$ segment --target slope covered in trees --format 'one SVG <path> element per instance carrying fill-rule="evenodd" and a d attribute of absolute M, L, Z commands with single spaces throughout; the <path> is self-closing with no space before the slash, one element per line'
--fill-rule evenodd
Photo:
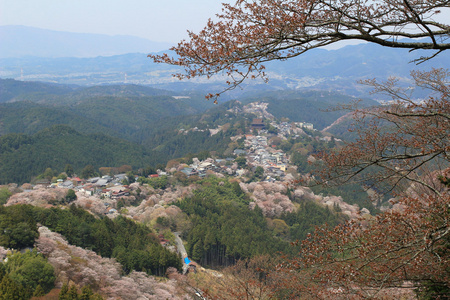
<path fill-rule="evenodd" d="M 3 230 L 0 236 L 0 245 L 6 247 L 20 248 L 33 246 L 34 239 L 38 237 L 37 230 L 37 223 L 47 227 L 51 230 L 61 234 L 73 245 L 92 250 L 104 257 L 114 257 L 122 265 L 123 271 L 127 274 L 134 270 L 160 276 L 164 275 L 168 267 L 174 267 L 181 270 L 181 258 L 176 254 L 161 246 L 157 237 L 149 228 L 124 217 L 119 217 L 112 220 L 106 217 L 97 218 L 83 209 L 71 205 L 69 209 L 46 209 L 23 205 L 16 205 L 8 207 L 1 207 L 0 214 L 2 222 L 0 225 Z M 31 229 L 36 234 L 29 242 L 27 238 Z M 6 229 L 15 228 L 13 233 Z M 17 225 L 26 224 L 26 227 Z M 27 240 L 27 244 L 22 243 Z"/>
<path fill-rule="evenodd" d="M 0 134 L 15 133 L 34 134 L 51 126 L 63 124 L 69 126 L 82 135 L 102 133 L 96 137 L 94 141 L 80 143 L 79 139 L 74 139 L 71 146 L 63 145 L 55 150 L 55 145 L 61 144 L 61 135 L 45 135 L 47 149 L 42 141 L 31 155 L 39 154 L 40 158 L 34 160 L 33 166 L 25 154 L 25 147 L 18 151 L 7 151 L 8 161 L 3 167 L 5 171 L 2 182 L 16 181 L 21 183 L 38 174 L 49 167 L 58 171 L 63 171 L 61 165 L 72 164 L 78 171 L 89 163 L 96 167 L 126 164 L 136 167 L 146 167 L 160 163 L 164 164 L 170 159 L 204 151 L 214 151 L 219 155 L 229 155 L 233 149 L 229 148 L 230 142 L 229 137 L 246 132 L 254 115 L 242 113 L 242 103 L 231 101 L 205 111 L 212 103 L 205 104 L 200 93 L 187 93 L 191 99 L 172 98 L 171 92 L 133 85 L 117 85 L 83 88 L 2 80 L 2 88 L 10 94 L 8 101 L 19 101 L 1 104 L 0 119 Z M 269 102 L 269 111 L 279 118 L 288 117 L 293 121 L 313 122 L 317 129 L 330 125 L 342 112 L 327 112 L 313 113 L 318 109 L 328 109 L 340 102 L 348 102 L 354 99 L 339 94 L 324 92 L 297 93 L 293 92 L 280 92 L 246 98 L 245 103 L 256 100 Z M 147 150 L 138 145 L 130 150 L 118 149 L 118 144 L 127 144 L 113 138 L 121 138 L 144 146 Z M 136 151 L 145 153 L 142 159 L 131 158 Z M 116 144 L 108 149 L 101 149 L 99 143 Z M 115 152 L 114 157 L 128 157 L 114 163 L 110 152 Z M 87 143 L 88 152 L 81 149 L 69 151 Z M 222 129 L 216 134 L 212 135 L 210 130 Z M 44 85 L 42 92 L 38 92 L 40 85 Z M 145 157 L 151 152 L 151 160 Z M 110 142 L 104 135 L 111 136 Z M 38 140 L 35 136 L 33 144 Z M 15 175 L 8 179 L 9 174 Z"/>
<path fill-rule="evenodd" d="M 56 125 L 31 135 L 17 134 L 10 134 L 0 137 L 0 142 L 2 155 L 0 157 L 1 162 L 0 183 L 14 182 L 18 183 L 29 182 L 32 176 L 42 173 L 47 167 L 62 172 L 67 164 L 71 164 L 78 173 L 87 165 L 94 165 L 97 169 L 102 166 L 118 166 L 126 164 L 138 167 L 153 165 L 164 162 L 166 158 L 158 157 L 158 154 L 147 151 L 141 146 L 126 141 L 100 134 L 83 135 L 69 127 L 64 125 Z"/>
<path fill-rule="evenodd" d="M 54 125 L 67 125 L 75 129 L 79 132 L 84 134 L 97 133 L 101 132 L 111 136 L 119 136 L 120 133 L 108 127 L 100 125 L 98 121 L 86 117 L 63 107 L 56 107 L 39 104 L 28 101 L 21 101 L 12 103 L 4 103 L 0 104 L 0 136 L 11 133 L 17 133 L 32 134 Z"/>
<path fill-rule="evenodd" d="M 145 146 L 160 152 L 166 153 L 175 158 L 183 156 L 189 153 L 198 153 L 202 151 L 216 151 L 219 155 L 223 154 L 231 141 L 230 137 L 244 133 L 248 128 L 250 120 L 255 116 L 253 114 L 237 113 L 228 110 L 235 108 L 241 109 L 243 105 L 235 101 L 231 101 L 210 109 L 202 114 L 166 118 L 161 122 L 159 122 L 157 128 L 148 127 L 136 133 L 135 138 Z M 210 130 L 216 130 L 220 128 L 217 134 L 211 135 Z"/>
<path fill-rule="evenodd" d="M 130 103 L 124 101 L 113 110 L 109 108 L 109 113 L 101 114 L 109 102 L 114 103 L 120 100 L 103 98 L 87 108 L 83 108 L 84 113 L 70 112 L 68 108 L 60 107 L 52 107 L 31 103 L 20 102 L 0 104 L 5 110 L 0 112 L 0 120 L 4 122 L 0 127 L 4 132 L 31 132 L 31 135 L 15 133 L 7 134 L 0 137 L 3 154 L 0 158 L 2 174 L 0 183 L 13 182 L 22 183 L 41 173 L 48 167 L 60 173 L 70 163 L 78 174 L 85 165 L 93 165 L 96 171 L 99 167 L 110 166 L 130 165 L 136 168 L 165 164 L 168 160 L 203 151 L 216 151 L 221 154 L 227 149 L 231 136 L 245 131 L 246 118 L 253 117 L 227 112 L 227 106 L 217 107 L 203 115 L 175 116 L 163 118 L 151 118 L 151 116 L 169 114 L 165 107 L 161 113 L 149 100 L 145 109 L 138 113 L 140 104 L 146 102 L 148 98 L 138 98 Z M 215 129 L 227 124 L 218 134 L 212 135 L 208 129 Z M 165 106 L 158 99 L 159 107 Z M 116 137 L 125 137 L 127 141 Z M 133 123 L 133 115 L 137 121 Z M 68 125 L 53 125 L 61 123 Z M 139 130 L 139 126 L 145 126 Z M 134 110 L 136 114 L 129 111 Z"/>
<path fill-rule="evenodd" d="M 55 278 L 53 266 L 47 262 L 46 258 L 41 254 L 34 250 L 32 251 L 29 250 L 24 253 L 17 252 L 9 254 L 5 263 L 0 263 L 0 296 L 3 299 L 28 299 L 34 296 L 42 296 L 48 293 L 54 286 Z"/>
<path fill-rule="evenodd" d="M 8 114 L 4 112 L 2 117 L 6 123 L 3 134 L 11 132 L 32 133 L 26 131 L 27 119 L 21 125 L 20 118 L 24 116 L 30 118 L 39 118 L 41 122 L 45 122 L 47 126 L 65 124 L 69 125 L 83 133 L 101 132 L 130 140 L 133 134 L 144 128 L 153 126 L 158 127 L 158 123 L 162 123 L 166 118 L 203 112 L 208 108 L 212 107 L 212 104 L 204 103 L 204 99 L 198 94 L 188 94 L 189 98 L 176 99 L 172 97 L 174 93 L 169 91 L 134 85 L 117 85 L 86 87 L 56 85 L 37 82 L 23 82 L 10 79 L 4 80 L 0 78 L 0 89 L 3 93 L 3 102 L 24 102 L 26 103 L 4 104 Z M 45 125 L 38 122 L 37 126 L 40 130 Z M 29 103 L 33 102 L 44 105 L 39 107 Z M 73 120 L 77 115 L 81 120 Z M 50 114 L 56 114 L 52 118 Z M 87 123 L 83 127 L 82 122 Z M 73 125 L 81 125 L 77 127 Z"/>
<path fill-rule="evenodd" d="M 197 112 L 183 101 L 179 101 L 168 96 L 140 97 L 123 97 L 99 96 L 97 97 L 88 97 L 70 106 L 70 109 L 85 117 L 96 121 L 101 125 L 112 129 L 120 133 L 122 137 L 130 136 L 138 130 L 148 126 L 157 126 L 158 121 L 163 121 L 165 118 L 179 115 L 192 114 Z"/>
<path fill-rule="evenodd" d="M 286 213 L 269 217 L 267 212 L 254 203 L 255 199 L 251 198 L 241 188 L 238 181 L 234 181 L 211 177 L 201 182 L 201 187 L 194 191 L 193 196 L 186 198 L 176 204 L 188 215 L 193 227 L 184 233 L 187 243 L 186 248 L 191 258 L 203 265 L 216 266 L 221 266 L 233 264 L 240 259 L 245 259 L 266 254 L 273 255 L 279 252 L 287 254 L 295 254 L 289 242 L 304 239 L 309 232 L 313 231 L 316 225 L 321 225 L 328 222 L 331 226 L 342 222 L 342 218 L 330 209 L 322 207 L 314 202 L 304 201 L 297 210 L 289 212 L 289 203 L 281 204 L 286 209 Z M 267 190 L 265 195 L 265 206 L 269 202 L 280 203 L 281 200 L 270 195 L 273 191 Z M 258 196 L 254 190 L 254 197 L 264 201 L 259 188 Z"/>
<path fill-rule="evenodd" d="M 31 95 L 35 94 L 44 95 L 63 95 L 71 92 L 77 87 L 66 85 L 61 85 L 38 82 L 27 82 L 19 81 L 12 79 L 0 79 L 0 103 L 8 102 L 18 98 L 22 98 Z"/>
<path fill-rule="evenodd" d="M 67 104 L 74 103 L 78 100 L 88 97 L 103 96 L 122 96 L 126 97 L 139 96 L 149 96 L 172 95 L 169 91 L 157 89 L 149 87 L 133 85 L 112 85 L 88 87 L 83 87 L 75 85 L 68 85 L 31 81 L 20 81 L 12 79 L 0 79 L 0 89 L 1 93 L 0 102 L 11 102 L 27 100 L 40 103 Z"/>
<path fill-rule="evenodd" d="M 267 227 L 266 221 L 260 209 L 249 210 L 250 199 L 242 191 L 237 182 L 232 183 L 227 181 L 220 183 L 220 179 L 211 179 L 207 182 L 203 183 L 203 187 L 199 190 L 194 192 L 194 196 L 186 199 L 177 204 L 190 218 L 192 225 L 192 229 L 187 235 L 187 250 L 191 258 L 205 265 L 229 265 L 241 258 L 248 258 L 259 254 L 272 253 L 287 249 L 288 245 L 286 241 L 274 239 Z"/>

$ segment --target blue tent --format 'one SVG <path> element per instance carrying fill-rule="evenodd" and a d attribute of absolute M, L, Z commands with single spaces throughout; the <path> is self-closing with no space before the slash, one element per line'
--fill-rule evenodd
<path fill-rule="evenodd" d="M 191 262 L 188 257 L 185 257 L 184 260 L 185 264 L 188 265 L 190 264 L 188 263 L 192 263 Z"/>

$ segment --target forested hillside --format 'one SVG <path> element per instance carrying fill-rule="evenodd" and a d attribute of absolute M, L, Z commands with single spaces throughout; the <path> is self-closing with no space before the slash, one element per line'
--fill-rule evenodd
<path fill-rule="evenodd" d="M 43 95 L 63 95 L 71 92 L 77 88 L 76 86 L 63 85 L 46 83 L 38 82 L 25 82 L 12 79 L 0 79 L 0 103 L 7 102 L 16 99 L 20 99 L 23 97 L 27 97 L 34 94 Z"/>
<path fill-rule="evenodd" d="M 124 164 L 139 168 L 164 164 L 171 159 L 206 151 L 212 151 L 220 156 L 229 156 L 238 145 L 231 142 L 231 137 L 249 132 L 250 124 L 257 114 L 244 112 L 244 105 L 255 101 L 268 103 L 267 112 L 273 114 L 275 118 L 312 123 L 314 128 L 321 129 L 330 125 L 346 112 L 336 111 L 334 107 L 351 103 L 355 98 L 336 93 L 321 91 L 302 92 L 284 91 L 250 95 L 241 101 L 229 101 L 216 106 L 205 100 L 200 92 L 187 92 L 185 96 L 177 97 L 174 92 L 137 85 L 119 85 L 84 87 L 66 86 L 9 80 L 0 80 L 0 89 L 5 92 L 0 107 L 0 135 L 15 133 L 8 137 L 3 135 L 5 153 L 3 158 L 1 183 L 12 182 L 22 183 L 43 172 L 47 167 L 61 173 L 66 164 L 71 164 L 78 172 L 87 165 L 98 167 L 117 167 Z M 317 137 L 302 140 L 302 148 L 313 148 L 302 154 L 301 162 L 306 163 L 306 156 L 320 151 Z M 297 142 L 287 140 L 280 146 L 292 156 L 299 150 Z M 67 130 L 66 136 L 54 132 L 56 128 Z M 24 141 L 15 145 L 15 151 L 11 151 L 11 141 Z M 362 105 L 377 105 L 375 101 L 365 100 Z M 66 126 L 45 130 L 56 125 Z"/>
<path fill-rule="evenodd" d="M 93 165 L 96 170 L 100 167 L 117 167 L 123 165 L 130 165 L 137 169 L 164 164 L 170 159 L 184 156 L 189 153 L 196 153 L 204 151 L 215 151 L 223 154 L 228 147 L 232 135 L 239 129 L 228 124 L 240 124 L 239 120 L 244 121 L 244 117 L 226 111 L 225 107 L 217 108 L 209 114 L 178 117 L 174 116 L 156 120 L 158 113 L 157 106 L 153 111 L 149 105 L 148 115 L 139 112 L 137 104 L 135 118 L 129 113 L 122 113 L 121 109 L 111 110 L 108 118 L 108 113 L 103 114 L 99 102 L 92 104 L 91 110 L 85 108 L 85 116 L 60 107 L 51 107 L 28 102 L 0 104 L 4 110 L 0 111 L 0 130 L 4 135 L 0 136 L 2 152 L 0 183 L 12 182 L 21 183 L 30 181 L 32 177 L 42 173 L 47 167 L 62 173 L 66 164 L 71 164 L 78 174 L 86 165 Z M 226 124 L 228 126 L 213 136 L 207 128 L 216 128 Z M 139 117 L 145 122 L 153 124 L 138 130 Z M 125 112 L 128 103 L 122 101 L 121 106 Z M 156 119 L 147 119 L 151 113 Z M 108 99 L 101 99 L 106 106 Z"/>
<path fill-rule="evenodd" d="M 106 96 L 117 98 L 126 98 L 149 97 L 149 99 L 156 96 L 180 96 L 185 97 L 170 103 L 167 107 L 176 104 L 192 108 L 196 111 L 200 112 L 212 107 L 213 104 L 204 100 L 204 96 L 200 91 L 176 92 L 168 90 L 140 85 L 130 84 L 112 85 L 114 84 L 83 87 L 85 86 L 56 84 L 33 81 L 21 81 L 10 79 L 0 79 L 0 103 L 6 102 L 29 101 L 60 106 L 69 105 L 77 105 L 82 103 L 86 100 L 93 98 Z M 156 104 L 159 101 L 155 101 L 150 104 Z M 162 98 L 166 100 L 169 98 Z"/>
<path fill-rule="evenodd" d="M 64 107 L 58 107 L 35 103 L 30 101 L 19 101 L 21 102 L 5 103 L 0 104 L 0 136 L 11 133 L 16 133 L 33 134 L 39 131 L 52 126 L 62 124 L 69 126 L 81 133 L 87 134 L 100 132 L 112 136 L 119 136 L 120 133 L 111 128 L 102 125 L 94 119 L 88 118 Z"/>
<path fill-rule="evenodd" d="M 128 274 L 134 271 L 144 272 L 150 275 L 164 276 L 168 268 L 181 269 L 181 258 L 177 254 L 172 252 L 160 245 L 158 238 L 148 227 L 123 217 L 112 220 L 106 217 L 97 218 L 85 210 L 72 205 L 66 209 L 53 208 L 47 209 L 26 205 L 16 205 L 7 207 L 0 206 L 1 229 L 0 240 L 0 245 L 7 248 L 20 249 L 26 247 L 34 247 L 35 239 L 40 238 L 40 254 L 36 250 L 26 253 L 22 256 L 16 253 L 10 255 L 6 261 L 12 261 L 5 264 L 0 264 L 0 279 L 6 278 L 0 286 L 0 292 L 1 296 L 10 295 L 11 299 L 28 299 L 33 295 L 45 295 L 55 286 L 56 274 L 62 271 L 56 269 L 47 261 L 47 257 L 43 256 L 54 250 L 48 237 L 41 237 L 39 231 L 44 226 L 53 231 L 60 233 L 72 245 L 91 250 L 103 257 L 114 257 L 120 264 L 122 274 Z M 92 271 L 77 277 L 92 283 L 98 282 L 97 286 L 91 286 L 96 289 L 110 274 L 102 274 L 103 278 L 92 278 Z M 80 263 L 86 265 L 87 261 L 86 257 L 75 256 L 63 268 Z M 64 257 L 58 257 L 57 260 L 61 261 Z M 81 255 L 79 250 L 76 255 Z M 114 269 L 114 264 L 109 267 Z"/>
<path fill-rule="evenodd" d="M 289 242 L 274 238 L 260 209 L 248 210 L 250 199 L 241 189 L 238 182 L 224 182 L 219 186 L 220 180 L 216 179 L 203 184 L 202 188 L 194 192 L 193 197 L 187 198 L 177 204 L 190 218 L 193 228 L 187 234 L 187 250 L 193 259 L 204 265 L 220 266 L 234 264 L 238 259 L 251 257 L 258 255 L 288 250 Z"/>
<path fill-rule="evenodd" d="M 303 200 L 300 207 L 294 211 L 289 211 L 288 207 L 290 202 L 289 198 L 278 195 L 275 204 L 286 200 L 285 213 L 267 218 L 268 214 L 257 205 L 253 209 L 249 210 L 254 204 L 250 194 L 243 191 L 238 181 L 231 181 L 212 178 L 202 182 L 202 187 L 195 191 L 193 197 L 187 197 L 176 204 L 189 216 L 192 223 L 192 229 L 186 232 L 187 250 L 191 257 L 203 265 L 214 266 L 232 265 L 238 260 L 266 254 L 271 255 L 278 252 L 288 255 L 295 254 L 295 248 L 291 247 L 290 242 L 306 239 L 306 234 L 314 230 L 314 226 L 323 224 L 338 225 L 344 218 L 332 210 L 323 207 L 311 201 Z M 267 198 L 274 191 L 266 190 Z"/>
<path fill-rule="evenodd" d="M 283 92 L 259 94 L 248 97 L 241 102 L 231 101 L 212 107 L 212 102 L 206 102 L 201 93 L 189 93 L 181 98 L 173 97 L 173 92 L 136 85 L 120 85 L 85 87 L 65 86 L 8 80 L 0 80 L 0 88 L 4 91 L 2 101 L 10 103 L 0 103 L 0 132 L 2 136 L 4 150 L 1 183 L 12 182 L 22 183 L 41 173 L 48 167 L 61 172 L 66 164 L 72 164 L 78 173 L 85 165 L 92 165 L 96 168 L 108 166 L 116 167 L 124 164 L 139 168 L 144 168 L 150 165 L 165 164 L 168 160 L 205 151 L 213 151 L 219 155 L 229 155 L 238 144 L 231 144 L 231 137 L 248 132 L 251 122 L 257 115 L 243 112 L 243 105 L 255 101 L 269 103 L 268 112 L 273 114 L 277 119 L 288 118 L 292 121 L 309 122 L 320 129 L 330 125 L 346 112 L 331 110 L 334 106 L 350 103 L 354 98 L 331 92 Z M 66 134 L 62 135 L 54 130 L 64 130 Z M 50 130 L 45 130 L 56 125 L 63 125 L 67 127 L 54 127 Z M 372 105 L 376 102 L 365 101 L 365 105 Z M 307 143 L 318 144 L 313 138 Z M 289 151 L 284 142 L 284 150 Z M 312 152 L 319 151 L 315 146 Z"/>
<path fill-rule="evenodd" d="M 43 172 L 47 167 L 62 172 L 67 164 L 71 164 L 78 173 L 87 165 L 92 165 L 96 167 L 109 166 L 131 165 L 137 168 L 150 165 L 155 165 L 165 161 L 167 157 L 161 157 L 156 153 L 146 150 L 141 146 L 102 134 L 94 134 L 84 135 L 65 125 L 55 125 L 31 135 L 19 134 L 9 134 L 0 137 L 1 154 L 0 159 L 0 184 L 12 182 L 18 183 L 29 182 L 31 178 Z"/>
<path fill-rule="evenodd" d="M 2 101 L 7 103 L 0 103 L 0 134 L 2 151 L 1 162 L 1 183 L 14 182 L 21 183 L 29 181 L 48 167 L 61 172 L 66 164 L 72 164 L 78 173 L 85 165 L 92 165 L 96 167 L 130 165 L 136 168 L 143 168 L 150 165 L 165 164 L 169 159 L 206 150 L 217 150 L 222 152 L 226 149 L 229 142 L 228 138 L 233 132 L 211 136 L 206 127 L 224 125 L 226 110 L 222 108 L 212 115 L 222 115 L 221 119 L 217 117 L 202 119 L 202 115 L 193 115 L 212 106 L 199 94 L 194 94 L 186 98 L 176 99 L 171 96 L 172 92 L 141 86 L 99 86 L 86 88 L 9 80 L 0 80 Z M 198 125 L 207 131 L 193 131 L 180 134 L 179 129 L 191 129 Z M 211 122 L 208 126 L 202 125 Z"/>

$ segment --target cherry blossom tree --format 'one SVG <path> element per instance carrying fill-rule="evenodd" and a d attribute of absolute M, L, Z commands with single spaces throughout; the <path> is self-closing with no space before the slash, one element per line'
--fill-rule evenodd
<path fill-rule="evenodd" d="M 369 80 L 362 82 L 374 88 L 374 92 L 386 94 L 392 97 L 392 101 L 387 105 L 366 109 L 354 110 L 354 124 L 353 129 L 358 137 L 356 141 L 348 144 L 337 152 L 324 152 L 321 157 L 325 162 L 326 167 L 322 171 L 322 176 L 340 184 L 350 182 L 359 182 L 368 185 L 393 190 L 397 187 L 402 191 L 408 187 L 417 189 L 421 187 L 427 191 L 416 191 L 416 193 L 431 192 L 441 196 L 440 188 L 436 184 L 436 171 L 442 172 L 448 167 L 450 146 L 450 107 L 449 103 L 450 85 L 450 73 L 444 69 L 434 69 L 428 72 L 416 71 L 411 73 L 413 86 L 400 87 L 397 79 L 391 78 L 385 82 L 379 82 L 375 80 Z M 429 91 L 429 96 L 424 99 L 414 99 L 411 91 L 419 88 Z"/>
<path fill-rule="evenodd" d="M 395 48 L 404 48 L 412 50 L 421 49 L 430 50 L 428 55 L 417 58 L 417 62 L 422 62 L 450 48 L 448 41 L 450 25 L 447 21 L 438 21 L 438 17 L 442 10 L 448 10 L 448 0 L 382 0 L 378 1 L 360 0 L 344 0 L 338 1 L 316 0 L 238 0 L 233 4 L 223 4 L 222 13 L 217 15 L 217 21 L 210 20 L 200 33 L 189 32 L 189 40 L 184 40 L 170 50 L 176 52 L 176 57 L 171 57 L 167 54 L 159 55 L 148 55 L 156 62 L 184 67 L 184 72 L 175 75 L 181 79 L 201 76 L 210 77 L 216 74 L 226 74 L 227 90 L 234 88 L 247 79 L 260 77 L 267 80 L 263 64 L 268 61 L 288 59 L 302 54 L 309 50 L 348 40 L 359 40 Z M 222 93 L 208 94 L 207 98 L 216 98 Z"/>
<path fill-rule="evenodd" d="M 307 285 L 290 286 L 293 293 L 319 294 L 321 298 L 381 298 L 389 291 L 408 288 L 424 298 L 445 299 L 450 290 L 450 257 L 449 253 L 450 237 L 450 195 L 449 191 L 450 157 L 450 137 L 449 72 L 440 68 L 427 72 L 413 72 L 412 76 L 415 86 L 426 89 L 430 92 L 428 97 L 419 101 L 412 99 L 410 89 L 400 87 L 394 78 L 382 83 L 373 80 L 367 81 L 376 91 L 391 95 L 394 101 L 390 105 L 355 111 L 355 125 L 359 138 L 334 153 L 325 153 L 321 156 L 326 166 L 321 174 L 323 181 L 342 183 L 354 181 L 383 187 L 395 192 L 395 198 L 391 199 L 392 208 L 371 219 L 363 218 L 355 219 L 333 229 L 319 228 L 316 233 L 301 243 L 299 256 L 280 267 L 280 271 L 298 275 L 302 278 L 307 275 L 310 280 Z"/>
<path fill-rule="evenodd" d="M 286 191 L 286 186 L 282 183 L 257 182 L 253 182 L 247 185 L 240 183 L 241 189 L 243 186 L 243 191 L 252 193 L 251 197 L 252 201 L 249 206 L 252 210 L 257 204 L 262 210 L 264 216 L 272 218 L 280 216 L 283 212 L 291 212 L 295 210 L 295 208 L 292 202 L 289 197 L 285 195 Z"/>
<path fill-rule="evenodd" d="M 63 189 L 49 189 L 41 187 L 38 187 L 28 192 L 17 193 L 11 196 L 6 204 L 8 206 L 19 204 L 30 204 L 36 206 L 43 206 L 41 207 L 49 206 L 49 203 L 60 202 L 64 198 L 67 191 Z"/>
<path fill-rule="evenodd" d="M 36 247 L 38 251 L 48 258 L 48 262 L 52 265 L 55 271 L 56 281 L 56 286 L 60 287 L 69 282 L 81 287 L 86 286 L 91 286 L 97 292 L 109 299 L 189 299 L 185 292 L 177 290 L 177 284 L 173 281 L 162 282 L 143 272 L 132 271 L 128 276 L 122 276 L 122 266 L 114 259 L 101 257 L 92 251 L 71 245 L 59 234 L 50 231 L 47 227 L 41 226 L 39 229 L 40 235 L 36 242 Z M 0 248 L 0 255 L 4 252 L 4 248 Z"/>

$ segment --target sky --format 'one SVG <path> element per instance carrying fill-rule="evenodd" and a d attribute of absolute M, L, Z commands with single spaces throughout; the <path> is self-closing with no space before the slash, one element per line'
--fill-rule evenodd
<path fill-rule="evenodd" d="M 82 33 L 92 33 L 114 35 L 131 35 L 148 39 L 157 42 L 167 42 L 175 44 L 182 39 L 187 38 L 187 30 L 198 32 L 205 26 L 209 17 L 214 18 L 215 14 L 221 12 L 222 2 L 230 3 L 235 1 L 229 0 L 0 0 L 0 25 L 22 25 L 54 30 Z M 440 19 L 449 21 L 450 15 L 450 9 L 440 15 Z"/>
<path fill-rule="evenodd" d="M 223 0 L 0 0 L 0 25 L 21 25 L 53 30 L 83 33 L 90 33 L 114 35 L 131 35 L 148 39 L 157 42 L 166 42 L 175 43 L 187 37 L 187 29 L 197 32 L 205 26 L 209 17 L 213 18 L 215 14 L 221 12 L 222 2 L 228 2 Z"/>

